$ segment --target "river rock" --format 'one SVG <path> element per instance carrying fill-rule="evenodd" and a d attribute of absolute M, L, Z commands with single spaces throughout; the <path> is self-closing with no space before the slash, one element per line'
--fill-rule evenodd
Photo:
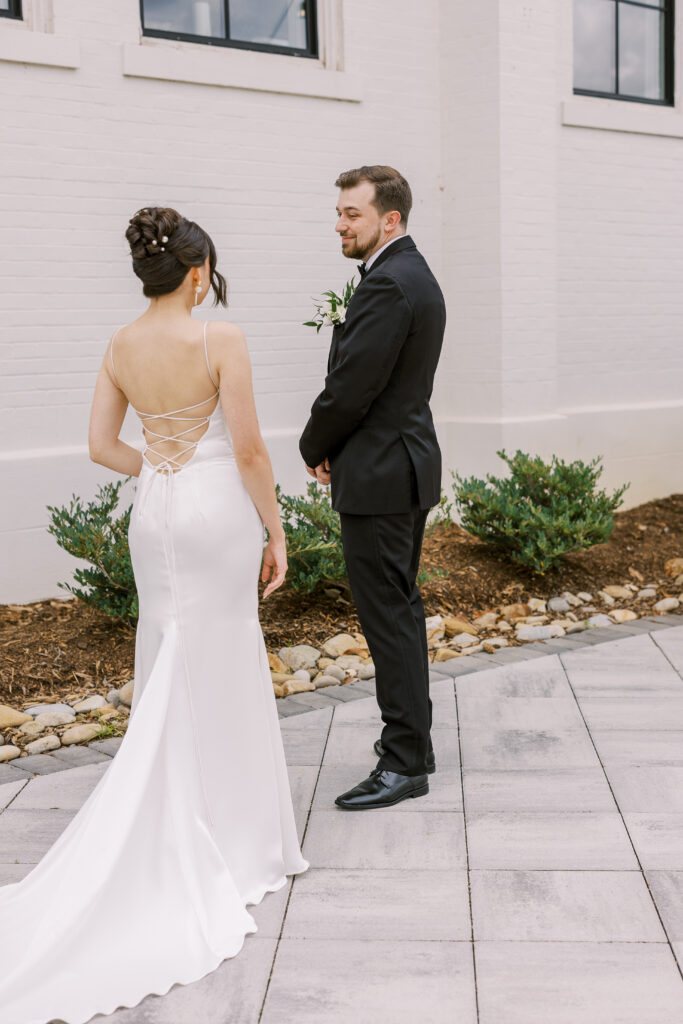
<path fill-rule="evenodd" d="M 34 740 L 26 745 L 25 748 L 29 755 L 42 754 L 60 747 L 61 743 L 59 737 L 53 734 L 49 734 Z"/>
<path fill-rule="evenodd" d="M 633 611 L 629 609 L 614 609 L 608 614 L 614 623 L 621 623 L 638 619 L 638 615 Z"/>
<path fill-rule="evenodd" d="M 613 623 L 609 616 L 601 613 L 591 615 L 587 620 L 587 626 L 590 628 L 596 628 L 608 626 L 611 626 Z"/>
<path fill-rule="evenodd" d="M 134 680 L 130 680 L 118 690 L 120 703 L 127 707 L 131 707 L 134 693 Z"/>
<path fill-rule="evenodd" d="M 579 600 L 579 604 L 584 604 L 589 603 L 593 601 L 593 595 L 587 592 L 579 592 L 577 595 L 577 599 Z"/>
<path fill-rule="evenodd" d="M 98 724 L 90 724 L 86 723 L 73 726 L 65 730 L 61 737 L 62 745 L 69 745 L 79 743 L 88 742 L 96 737 L 102 727 Z"/>
<path fill-rule="evenodd" d="M 467 620 L 459 617 L 449 617 L 444 620 L 445 632 L 447 637 L 453 637 L 464 633 L 474 635 L 478 635 L 478 628 Z"/>
<path fill-rule="evenodd" d="M 532 625 L 520 624 L 516 630 L 516 637 L 518 640 L 531 641 L 549 639 L 565 635 L 565 631 L 563 627 L 554 624 L 546 625 Z"/>
<path fill-rule="evenodd" d="M 324 668 L 321 673 L 335 678 L 339 683 L 343 682 L 346 676 L 345 670 L 340 666 L 333 662 L 332 664 Z"/>
<path fill-rule="evenodd" d="M 501 615 L 506 622 L 510 623 L 514 623 L 516 620 L 525 618 L 531 614 L 531 610 L 528 604 L 515 603 L 510 605 L 504 606 L 501 611 Z"/>
<path fill-rule="evenodd" d="M 120 698 L 118 690 L 114 688 L 109 691 L 106 696 L 107 702 L 115 708 L 119 706 L 120 702 Z"/>
<path fill-rule="evenodd" d="M 374 678 L 376 672 L 374 662 L 370 661 L 361 665 L 358 671 L 359 679 L 364 680 Z"/>
<path fill-rule="evenodd" d="M 668 597 L 660 600 L 653 606 L 655 611 L 663 613 L 675 610 L 680 606 L 680 600 L 674 597 Z"/>
<path fill-rule="evenodd" d="M 497 623 L 496 628 L 499 633 L 507 633 L 512 631 L 513 627 L 505 620 L 501 620 L 501 621 Z"/>
<path fill-rule="evenodd" d="M 567 627 L 566 632 L 567 635 L 575 634 L 587 630 L 587 623 L 583 621 L 579 621 L 574 623 Z"/>
<path fill-rule="evenodd" d="M 40 724 L 44 727 L 54 727 L 75 722 L 74 715 L 59 711 L 51 711 L 49 712 L 43 712 L 34 719 L 35 723 Z"/>
<path fill-rule="evenodd" d="M 451 643 L 464 648 L 471 647 L 477 643 L 476 637 L 467 632 L 463 632 L 452 637 Z"/>
<path fill-rule="evenodd" d="M 360 671 L 360 668 L 363 663 L 363 660 L 360 656 L 347 654 L 341 656 L 336 660 L 335 664 L 345 670 L 351 670 Z"/>
<path fill-rule="evenodd" d="M 445 627 L 443 619 L 441 615 L 434 615 L 426 618 L 425 622 L 428 644 L 433 645 L 445 636 Z"/>
<path fill-rule="evenodd" d="M 648 599 L 656 597 L 657 592 L 655 588 L 645 587 L 638 591 L 636 597 L 639 600 Z"/>
<path fill-rule="evenodd" d="M 492 637 L 483 641 L 482 646 L 483 650 L 487 653 L 495 653 L 495 651 L 509 645 L 509 641 L 503 637 Z"/>
<path fill-rule="evenodd" d="M 1 746 L 0 747 L 0 763 L 12 760 L 20 756 L 21 750 L 13 744 L 6 744 Z"/>
<path fill-rule="evenodd" d="M 40 714 L 48 712 L 53 712 L 58 711 L 68 713 L 74 720 L 75 713 L 70 705 L 66 703 L 55 703 L 53 704 L 40 704 L 29 707 L 25 709 L 27 714 L 35 717 Z"/>
<path fill-rule="evenodd" d="M 673 583 L 677 586 L 683 586 L 683 573 L 682 573 L 676 577 Z"/>
<path fill-rule="evenodd" d="M 668 576 L 675 577 L 683 573 L 683 558 L 678 557 L 667 560 L 665 564 L 665 571 Z"/>
<path fill-rule="evenodd" d="M 620 585 L 609 585 L 602 588 L 602 592 L 603 592 L 614 598 L 621 599 L 629 599 L 632 595 L 632 590 L 628 587 Z"/>
<path fill-rule="evenodd" d="M 602 599 L 603 603 L 610 607 L 614 605 L 616 600 L 614 597 L 603 590 L 598 591 L 598 596 Z"/>
<path fill-rule="evenodd" d="M 30 714 L 21 712 L 7 705 L 0 705 L 0 728 L 8 728 L 17 727 L 31 720 L 32 716 Z"/>
<path fill-rule="evenodd" d="M 280 658 L 284 663 L 287 669 L 293 672 L 302 668 L 314 668 L 321 655 L 321 651 L 308 645 L 303 644 L 281 649 L 278 653 Z"/>
<path fill-rule="evenodd" d="M 498 618 L 497 612 L 486 612 L 474 619 L 474 624 L 480 628 L 489 628 L 495 626 Z"/>
<path fill-rule="evenodd" d="M 340 685 L 340 680 L 334 676 L 333 676 L 325 672 L 319 674 L 313 681 L 314 689 L 323 688 L 332 685 Z"/>
<path fill-rule="evenodd" d="M 292 673 L 292 678 L 300 679 L 307 682 L 311 682 L 311 676 L 309 670 L 305 669 L 299 669 Z"/>
<path fill-rule="evenodd" d="M 32 719 L 20 726 L 20 731 L 25 735 L 34 737 L 37 736 L 44 731 L 47 726 L 36 721 Z"/>
<path fill-rule="evenodd" d="M 539 613 L 545 613 L 547 610 L 547 605 L 546 600 L 534 598 L 530 598 L 527 603 L 532 612 Z"/>
<path fill-rule="evenodd" d="M 562 592 L 561 598 L 565 600 L 573 607 L 579 607 L 582 602 L 579 597 L 568 591 Z"/>
<path fill-rule="evenodd" d="M 292 679 L 282 685 L 285 696 L 297 693 L 312 691 L 316 689 L 315 684 L 309 679 L 307 682 L 301 679 Z"/>
<path fill-rule="evenodd" d="M 461 654 L 448 648 L 444 647 L 437 650 L 434 658 L 434 662 L 444 662 L 462 656 Z"/>
<path fill-rule="evenodd" d="M 553 597 L 548 602 L 548 610 L 553 613 L 565 613 L 569 611 L 571 606 L 570 602 L 564 597 Z"/>
<path fill-rule="evenodd" d="M 78 713 L 87 712 L 105 706 L 107 702 L 101 695 L 93 695 L 82 700 L 73 705 L 73 710 Z"/>
<path fill-rule="evenodd" d="M 286 672 L 286 666 L 280 657 L 273 653 L 268 653 L 267 656 L 270 669 L 276 672 L 282 673 Z"/>
<path fill-rule="evenodd" d="M 359 647 L 358 641 L 354 637 L 347 633 L 341 633 L 324 642 L 322 646 L 323 653 L 332 658 L 336 658 L 345 654 L 349 651 Z"/>

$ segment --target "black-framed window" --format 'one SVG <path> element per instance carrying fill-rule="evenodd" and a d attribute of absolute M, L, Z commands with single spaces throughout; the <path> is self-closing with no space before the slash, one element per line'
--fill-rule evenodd
<path fill-rule="evenodd" d="M 674 49 L 674 0 L 574 0 L 574 93 L 666 105 L 673 105 Z"/>
<path fill-rule="evenodd" d="M 22 9 L 21 0 L 0 0 L 0 17 L 4 17 L 18 19 L 22 19 Z"/>
<path fill-rule="evenodd" d="M 317 57 L 317 34 L 315 20 L 316 0 L 222 0 L 140 0 L 143 31 L 145 35 L 181 40 L 309 57 Z"/>

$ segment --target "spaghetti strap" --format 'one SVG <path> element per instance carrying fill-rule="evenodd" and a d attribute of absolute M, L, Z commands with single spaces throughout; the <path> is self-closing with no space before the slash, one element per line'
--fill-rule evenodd
<path fill-rule="evenodd" d="M 207 329 L 208 323 L 206 320 L 204 323 L 203 335 L 204 347 L 207 368 L 211 381 L 218 390 L 218 385 L 215 380 L 212 373 L 209 360 L 207 344 Z"/>
<path fill-rule="evenodd" d="M 109 350 L 110 356 L 110 360 L 114 381 L 119 388 L 118 378 L 116 374 L 114 362 L 113 353 L 114 340 L 121 328 L 119 326 L 114 332 L 111 337 L 110 342 L 110 346 Z"/>

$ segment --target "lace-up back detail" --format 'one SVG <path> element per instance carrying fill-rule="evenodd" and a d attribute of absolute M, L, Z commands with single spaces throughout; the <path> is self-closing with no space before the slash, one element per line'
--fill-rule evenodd
<path fill-rule="evenodd" d="M 174 473 L 185 467 L 193 458 L 195 450 L 208 431 L 212 418 L 220 407 L 219 388 L 212 374 L 207 349 L 207 322 L 204 322 L 203 341 L 207 370 L 215 389 L 213 393 L 205 399 L 191 405 L 166 412 L 152 413 L 144 412 L 133 407 L 142 422 L 143 434 L 146 443 L 142 454 L 147 465 L 159 472 Z M 171 434 L 161 433 L 151 428 L 146 421 L 169 420 L 191 424 Z M 216 403 L 210 415 L 190 414 L 193 409 L 203 406 L 215 398 Z M 182 446 L 173 455 L 167 454 L 169 442 Z M 112 369 L 116 378 L 113 354 L 115 331 L 110 348 L 110 354 Z M 197 438 L 191 440 L 186 436 L 204 427 L 202 434 Z M 148 453 L 161 458 L 159 462 L 150 460 Z"/>

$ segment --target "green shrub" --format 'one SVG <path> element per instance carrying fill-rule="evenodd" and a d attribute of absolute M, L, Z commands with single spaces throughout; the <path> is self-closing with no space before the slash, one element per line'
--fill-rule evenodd
<path fill-rule="evenodd" d="M 306 496 L 290 496 L 282 494 L 280 486 L 276 487 L 287 544 L 288 569 L 287 582 L 295 591 L 311 592 L 320 583 L 345 577 L 346 569 L 342 546 L 339 514 L 333 510 L 328 493 L 315 482 L 311 481 L 307 486 Z"/>
<path fill-rule="evenodd" d="M 567 464 L 553 455 L 550 465 L 537 456 L 533 457 L 518 450 L 514 456 L 509 456 L 502 450 L 497 453 L 510 467 L 510 476 L 501 479 L 488 474 L 485 481 L 474 477 L 464 479 L 453 473 L 455 500 L 465 530 L 501 551 L 514 561 L 541 574 L 557 564 L 565 554 L 602 543 L 608 539 L 614 526 L 613 512 L 619 507 L 628 484 L 617 489 L 611 497 L 595 488 L 602 471 L 599 456 L 587 465 L 579 460 Z"/>
<path fill-rule="evenodd" d="M 60 508 L 47 506 L 52 518 L 47 531 L 56 537 L 58 545 L 71 554 L 90 563 L 91 567 L 75 569 L 74 573 L 75 586 L 63 582 L 58 585 L 87 603 L 114 618 L 124 620 L 134 625 L 138 617 L 138 598 L 130 558 L 127 536 L 132 505 L 124 510 L 118 517 L 114 514 L 118 504 L 120 490 L 126 480 L 101 485 L 94 500 L 86 504 L 74 495 L 69 506 Z"/>

